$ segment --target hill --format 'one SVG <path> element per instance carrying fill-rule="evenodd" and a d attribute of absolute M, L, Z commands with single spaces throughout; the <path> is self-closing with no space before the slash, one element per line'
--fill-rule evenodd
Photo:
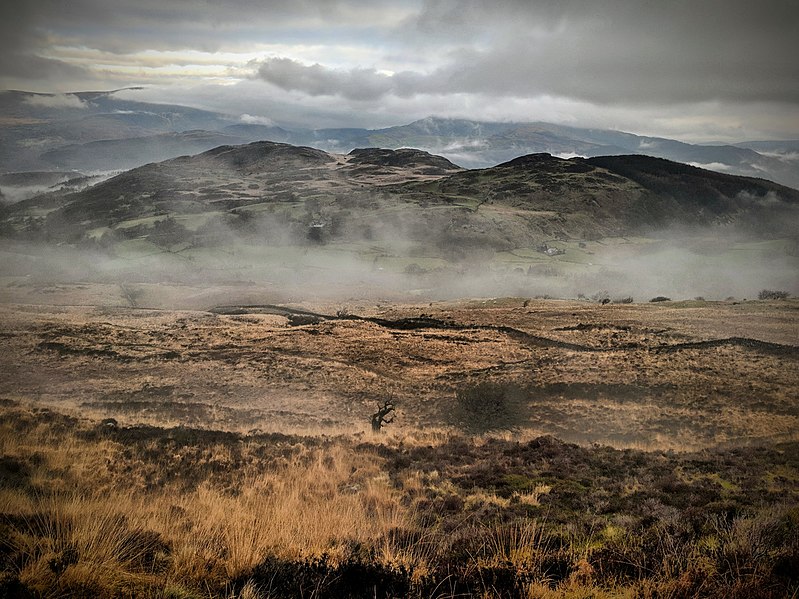
<path fill-rule="evenodd" d="M 418 253 L 452 258 L 469 254 L 538 247 L 549 240 L 594 240 L 606 237 L 643 234 L 669 227 L 735 225 L 766 239 L 793 235 L 799 192 L 764 180 L 722 174 L 651 157 L 637 156 L 562 159 L 544 153 L 523 156 L 488 169 L 464 170 L 444 158 L 417 150 L 356 149 L 345 156 L 281 143 L 259 142 L 241 146 L 222 146 L 195 156 L 182 157 L 133 169 L 85 190 L 74 193 L 52 193 L 7 207 L 3 213 L 5 234 L 29 239 L 36 236 L 78 244 L 146 239 L 158 246 L 188 243 L 197 248 L 217 244 L 224 240 L 247 238 L 261 243 L 324 244 L 331 242 L 365 244 L 390 240 L 411 244 Z"/>

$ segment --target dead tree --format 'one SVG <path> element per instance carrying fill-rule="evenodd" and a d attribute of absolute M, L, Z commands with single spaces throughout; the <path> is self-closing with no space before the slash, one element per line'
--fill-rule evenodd
<path fill-rule="evenodd" d="M 371 425 L 373 432 L 380 432 L 383 426 L 394 421 L 394 415 L 388 418 L 389 414 L 395 411 L 395 406 L 392 400 L 390 399 L 385 401 L 382 405 L 378 401 L 378 410 L 371 417 Z"/>
<path fill-rule="evenodd" d="M 124 284 L 119 285 L 122 296 L 129 303 L 130 307 L 134 308 L 138 308 L 138 301 L 143 294 L 143 289 L 134 288 Z"/>

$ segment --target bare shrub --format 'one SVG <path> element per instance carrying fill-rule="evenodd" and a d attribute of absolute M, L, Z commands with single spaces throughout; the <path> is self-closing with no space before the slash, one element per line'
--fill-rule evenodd
<path fill-rule="evenodd" d="M 787 291 L 783 291 L 764 289 L 759 292 L 758 297 L 759 300 L 780 300 L 787 299 L 790 295 Z"/>

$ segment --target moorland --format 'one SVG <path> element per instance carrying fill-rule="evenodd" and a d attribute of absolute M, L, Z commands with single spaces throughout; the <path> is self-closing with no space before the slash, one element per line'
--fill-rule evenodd
<path fill-rule="evenodd" d="M 5 362 L 2 378 L 2 586 L 5 596 L 298 597 L 695 597 L 785 597 L 796 591 L 799 551 L 799 440 L 797 436 L 797 301 L 668 302 L 600 305 L 595 302 L 518 299 L 380 305 L 364 302 L 335 310 L 333 303 L 225 305 L 202 311 L 105 306 L 65 305 L 86 289 L 63 287 L 50 290 L 51 305 L 5 304 L 2 310 Z M 377 433 L 370 430 L 370 416 L 388 400 L 396 407 L 393 420 Z"/>
<path fill-rule="evenodd" d="M 716 173 L 662 159 L 632 155 L 565 159 L 538 153 L 473 171 L 421 150 L 356 149 L 342 155 L 275 142 L 256 142 L 140 166 L 88 186 L 68 185 L 4 206 L 0 212 L 0 336 L 0 596 L 17 597 L 585 597 L 791 597 L 799 593 L 799 457 L 797 253 L 798 191 L 763 180 Z"/>

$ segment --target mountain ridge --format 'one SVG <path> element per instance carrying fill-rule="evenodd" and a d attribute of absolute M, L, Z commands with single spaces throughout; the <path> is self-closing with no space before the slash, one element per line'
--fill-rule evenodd
<path fill-rule="evenodd" d="M 799 191 L 764 180 L 722 174 L 657 158 L 636 155 L 563 159 L 544 153 L 526 155 L 487 169 L 464 170 L 443 158 L 418 150 L 357 149 L 345 155 L 276 142 L 256 142 L 244 145 L 218 147 L 194 156 L 186 156 L 138 167 L 79 192 L 41 196 L 7 208 L 2 212 L 4 232 L 13 237 L 43 235 L 49 240 L 85 244 L 104 236 L 112 239 L 151 238 L 164 242 L 161 222 L 172 222 L 169 242 L 182 238 L 197 246 L 212 244 L 219 235 L 260 236 L 286 243 L 362 242 L 400 233 L 415 243 L 434 246 L 439 251 L 502 251 L 518 247 L 533 247 L 550 238 L 587 239 L 636 234 L 672 226 L 692 227 L 736 224 L 756 232 L 762 237 L 791 236 L 799 207 Z"/>
<path fill-rule="evenodd" d="M 5 124 L 0 123 L 0 172 L 58 170 L 62 163 L 52 158 L 69 156 L 69 167 L 84 171 L 115 170 L 208 149 L 189 142 L 155 150 L 162 134 L 202 130 L 218 135 L 228 135 L 240 142 L 268 140 L 315 147 L 340 154 L 361 147 L 382 147 L 388 149 L 411 147 L 438 154 L 466 168 L 486 168 L 529 153 L 545 152 L 566 157 L 575 156 L 589 157 L 614 154 L 645 154 L 743 176 L 761 176 L 799 189 L 799 152 L 787 142 L 747 142 L 717 145 L 690 144 L 676 140 L 594 128 L 581 128 L 542 122 L 489 122 L 431 116 L 405 124 L 380 129 L 346 128 L 304 129 L 242 122 L 239 117 L 179 105 L 159 104 L 119 99 L 114 92 L 80 92 L 73 94 L 37 94 L 18 92 L 0 92 L 0 110 L 7 118 Z M 103 141 L 107 159 L 92 145 Z M 115 156 L 124 156 L 123 162 L 115 160 Z"/>

